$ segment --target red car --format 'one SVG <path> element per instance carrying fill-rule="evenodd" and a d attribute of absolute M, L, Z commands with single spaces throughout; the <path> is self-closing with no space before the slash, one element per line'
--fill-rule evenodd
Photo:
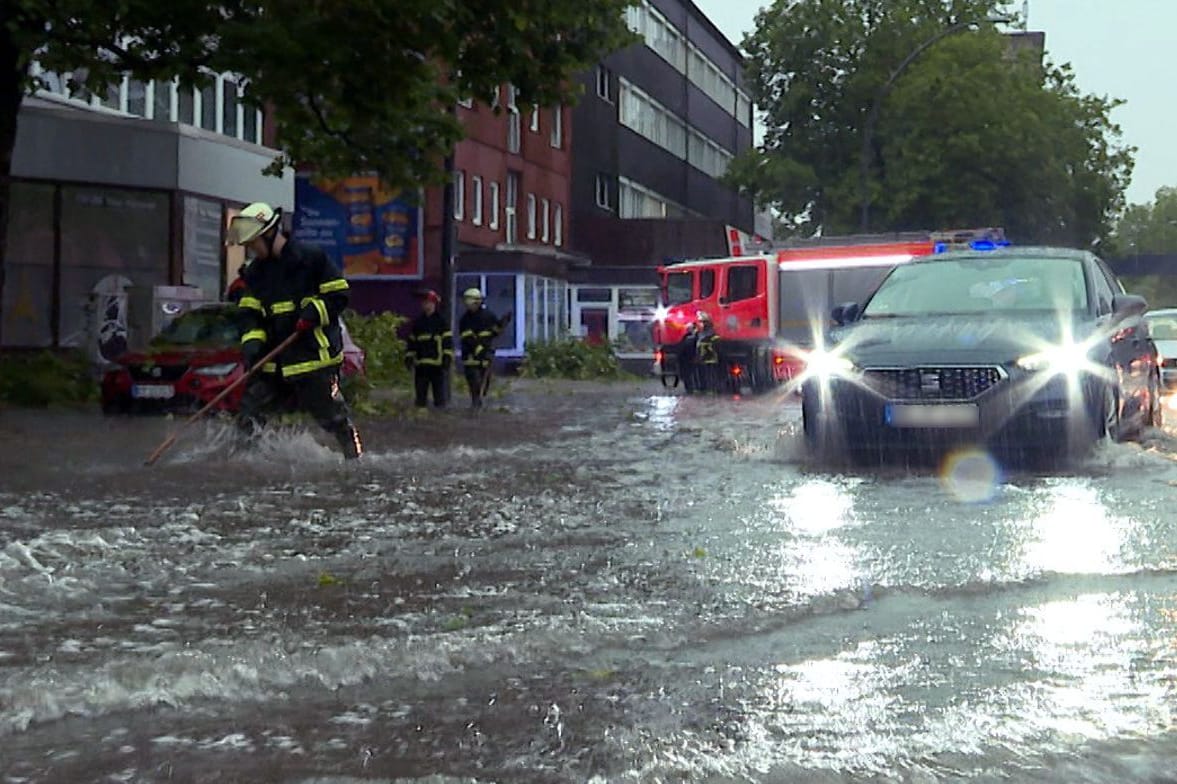
<path fill-rule="evenodd" d="M 152 340 L 147 351 L 126 353 L 117 359 L 118 367 L 107 372 L 102 381 L 102 408 L 105 413 L 124 413 L 136 410 L 170 410 L 202 407 L 246 372 L 240 346 L 242 333 L 235 305 L 222 303 L 204 306 L 180 315 Z M 365 356 L 343 326 L 343 360 L 342 373 L 345 378 L 363 374 L 365 370 Z M 219 409 L 232 412 L 238 409 L 246 385 L 242 384 L 217 405 Z"/>

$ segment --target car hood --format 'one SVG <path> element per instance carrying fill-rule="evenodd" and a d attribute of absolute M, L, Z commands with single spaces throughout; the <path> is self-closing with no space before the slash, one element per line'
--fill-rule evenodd
<path fill-rule="evenodd" d="M 152 364 L 164 366 L 169 365 L 205 365 L 241 361 L 241 354 L 239 349 L 220 346 L 162 346 L 141 352 L 130 352 L 119 357 L 118 363 L 124 365 L 133 365 Z"/>
<path fill-rule="evenodd" d="M 1154 342 L 1161 357 L 1166 358 L 1177 358 L 1177 340 L 1167 340 L 1169 339 L 1160 340 L 1154 339 Z"/>
<path fill-rule="evenodd" d="M 1012 319 L 1003 314 L 986 317 L 958 316 L 864 320 L 833 331 L 831 341 L 842 346 L 842 353 L 859 367 L 899 365 L 966 364 L 1005 365 L 1023 356 L 1061 342 L 1065 329 L 1056 316 Z M 1081 340 L 1091 333 L 1079 324 L 1068 324 L 1075 339 Z"/>

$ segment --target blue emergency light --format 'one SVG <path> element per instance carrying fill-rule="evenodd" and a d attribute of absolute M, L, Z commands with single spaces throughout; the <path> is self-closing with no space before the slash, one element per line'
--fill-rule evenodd
<path fill-rule="evenodd" d="M 1007 240 L 986 240 L 973 240 L 968 243 L 968 248 L 975 251 L 994 251 L 998 249 L 1010 246 L 1012 244 Z M 954 249 L 949 243 L 943 242 L 937 242 L 934 246 L 933 253 L 938 254 L 948 252 Z"/>

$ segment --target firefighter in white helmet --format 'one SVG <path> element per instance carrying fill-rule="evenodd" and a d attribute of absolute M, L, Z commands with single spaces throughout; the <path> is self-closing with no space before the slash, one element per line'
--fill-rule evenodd
<path fill-rule="evenodd" d="M 251 260 L 246 270 L 238 304 L 244 323 L 242 347 L 246 362 L 251 366 L 293 333 L 300 335 L 295 342 L 249 381 L 241 403 L 238 423 L 244 434 L 255 435 L 264 426 L 266 412 L 292 391 L 300 407 L 336 438 L 348 460 L 358 458 L 362 452 L 361 441 L 339 389 L 338 375 L 342 360 L 342 332 L 339 319 L 348 302 L 348 284 L 338 268 L 321 249 L 295 241 L 281 230 L 281 212 L 261 202 L 248 205 L 230 223 L 227 242 L 245 247 Z"/>
<path fill-rule="evenodd" d="M 485 307 L 483 292 L 477 288 L 469 288 L 462 294 L 466 310 L 459 322 L 460 341 L 464 374 L 470 392 L 472 408 L 480 408 L 490 385 L 494 353 L 493 341 L 500 335 L 512 318 L 509 312 L 501 320 Z"/>

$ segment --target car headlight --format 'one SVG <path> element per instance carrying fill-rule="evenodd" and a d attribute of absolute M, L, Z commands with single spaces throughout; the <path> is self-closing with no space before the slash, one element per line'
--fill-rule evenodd
<path fill-rule="evenodd" d="M 214 365 L 206 366 L 195 369 L 195 374 L 203 376 L 225 376 L 230 374 L 238 367 L 238 363 L 225 363 Z"/>
<path fill-rule="evenodd" d="M 1019 368 L 1028 372 L 1050 372 L 1058 374 L 1074 374 L 1089 366 L 1088 347 L 1081 344 L 1071 344 L 1057 347 L 1024 356 L 1018 359 L 1016 363 Z"/>
<path fill-rule="evenodd" d="M 846 358 L 838 354 L 821 350 L 817 350 L 807 354 L 805 362 L 805 371 L 807 375 L 821 379 L 826 379 L 851 373 L 855 368 L 854 364 Z"/>

